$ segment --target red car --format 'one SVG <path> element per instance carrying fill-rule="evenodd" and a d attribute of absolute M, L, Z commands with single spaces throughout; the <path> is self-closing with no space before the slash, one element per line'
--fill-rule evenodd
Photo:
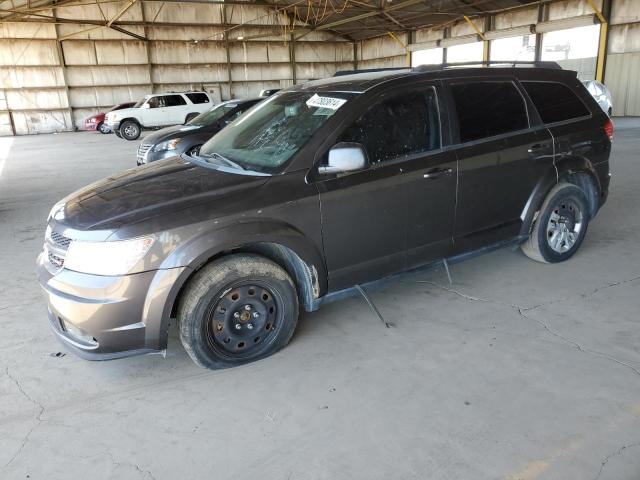
<path fill-rule="evenodd" d="M 87 131 L 99 131 L 104 134 L 111 133 L 111 131 L 104 122 L 105 117 L 105 113 L 113 111 L 131 107 L 136 103 L 134 102 L 118 104 L 114 106 L 106 112 L 97 114 L 93 116 L 86 118 L 84 121 L 83 127 L 80 129 Z"/>

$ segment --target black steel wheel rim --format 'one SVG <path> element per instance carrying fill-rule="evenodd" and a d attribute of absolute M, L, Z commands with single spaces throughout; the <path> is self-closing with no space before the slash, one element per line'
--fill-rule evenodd
<path fill-rule="evenodd" d="M 263 353 L 276 338 L 283 324 L 279 316 L 282 310 L 282 301 L 279 295 L 274 294 L 273 290 L 260 282 L 254 281 L 239 283 L 224 290 L 223 294 L 217 297 L 210 303 L 205 320 L 205 327 L 207 343 L 212 350 L 225 357 L 238 359 L 255 357 Z"/>

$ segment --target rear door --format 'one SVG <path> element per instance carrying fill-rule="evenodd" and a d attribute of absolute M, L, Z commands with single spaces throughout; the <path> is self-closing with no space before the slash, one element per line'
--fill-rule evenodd
<path fill-rule="evenodd" d="M 596 105 L 591 102 L 596 119 L 587 106 L 588 94 L 577 79 L 573 79 L 574 85 L 578 93 L 563 83 L 550 81 L 522 81 L 523 86 L 536 108 L 542 120 L 547 126 L 555 141 L 556 161 L 561 161 L 565 158 L 573 156 L 588 158 L 594 165 L 608 160 L 610 145 L 602 127 L 608 118 L 604 112 L 599 110 Z M 577 95 L 581 90 L 584 95 L 582 99 Z"/>
<path fill-rule="evenodd" d="M 515 79 L 509 78 L 473 79 L 453 79 L 448 82 L 453 116 L 454 134 L 459 145 L 456 149 L 458 161 L 458 194 L 454 232 L 455 253 L 466 251 L 518 236 L 522 222 L 521 218 L 527 202 L 538 180 L 549 168 L 553 168 L 553 143 L 551 135 L 538 118 L 528 99 Z"/>
<path fill-rule="evenodd" d="M 166 116 L 163 120 L 165 125 L 181 124 L 185 122 L 188 112 L 187 103 L 182 95 L 174 94 L 169 95 L 165 95 L 164 99 L 166 107 Z"/>

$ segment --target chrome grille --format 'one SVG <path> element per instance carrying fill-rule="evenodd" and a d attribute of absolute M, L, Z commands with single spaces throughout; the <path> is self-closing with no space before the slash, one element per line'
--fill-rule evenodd
<path fill-rule="evenodd" d="M 52 271 L 56 271 L 62 268 L 64 265 L 66 254 L 72 240 L 69 238 L 59 233 L 54 231 L 48 226 L 45 237 L 45 245 L 44 245 L 46 256 Z"/>
<path fill-rule="evenodd" d="M 48 254 L 48 259 L 51 264 L 52 265 L 57 268 L 62 268 L 64 265 L 64 258 L 61 257 L 49 251 Z"/>
<path fill-rule="evenodd" d="M 50 236 L 51 241 L 53 242 L 55 246 L 64 250 L 67 250 L 70 244 L 71 240 L 71 239 L 60 234 L 54 231 L 51 231 Z"/>
<path fill-rule="evenodd" d="M 137 157 L 140 162 L 145 163 L 146 163 L 146 155 L 153 145 L 149 144 L 140 144 L 137 151 Z"/>

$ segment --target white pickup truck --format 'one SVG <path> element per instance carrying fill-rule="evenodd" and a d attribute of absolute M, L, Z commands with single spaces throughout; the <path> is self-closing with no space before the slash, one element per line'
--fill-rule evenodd
<path fill-rule="evenodd" d="M 132 107 L 107 113 L 104 122 L 117 136 L 130 140 L 135 140 L 139 137 L 142 130 L 186 123 L 196 116 L 212 108 L 213 103 L 208 93 L 204 92 L 185 92 L 175 93 L 169 93 L 151 94 L 146 96 Z"/>

